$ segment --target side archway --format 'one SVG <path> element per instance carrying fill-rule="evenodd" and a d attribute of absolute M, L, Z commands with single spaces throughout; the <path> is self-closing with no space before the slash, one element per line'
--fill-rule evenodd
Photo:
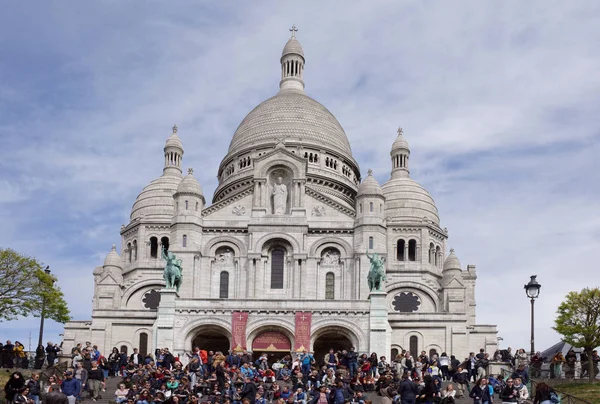
<path fill-rule="evenodd" d="M 232 237 L 223 236 L 219 236 L 211 239 L 205 244 L 202 250 L 202 254 L 204 257 L 209 256 L 215 256 L 215 253 L 218 248 L 223 246 L 227 246 L 233 249 L 236 257 L 245 256 L 247 255 L 247 251 L 244 243 L 237 239 Z"/>
<path fill-rule="evenodd" d="M 310 249 L 309 257 L 314 257 L 318 258 L 322 255 L 323 250 L 329 247 L 334 247 L 343 252 L 343 258 L 351 258 L 353 254 L 353 250 L 349 243 L 343 240 L 335 238 L 324 238 L 313 244 Z"/>
<path fill-rule="evenodd" d="M 223 353 L 226 353 L 230 346 L 232 337 L 231 330 L 231 322 L 222 317 L 212 316 L 211 317 L 201 318 L 193 321 L 177 332 L 176 335 L 184 336 L 175 340 L 175 350 L 180 351 L 188 351 L 193 349 L 195 342 L 202 349 L 215 351 L 209 347 L 218 345 L 219 350 L 224 349 Z"/>
<path fill-rule="evenodd" d="M 336 348 L 333 346 L 326 347 L 328 346 L 321 347 L 322 344 L 325 345 L 334 343 L 336 338 L 340 340 L 345 339 L 342 345 L 347 345 L 348 343 L 359 351 L 367 349 L 368 344 L 364 333 L 357 324 L 340 324 L 339 320 L 327 320 L 317 321 L 313 323 L 311 335 L 311 350 L 317 355 L 316 348 L 323 349 Z M 324 357 L 319 358 L 315 356 L 318 362 Z M 320 338 L 322 340 L 318 342 Z M 323 355 L 327 352 L 325 351 Z"/>

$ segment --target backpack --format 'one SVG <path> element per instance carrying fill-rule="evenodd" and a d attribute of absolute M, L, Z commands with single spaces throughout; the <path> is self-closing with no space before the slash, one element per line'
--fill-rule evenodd
<path fill-rule="evenodd" d="M 559 404 L 560 402 L 560 398 L 558 396 L 555 391 L 551 390 L 550 393 L 550 401 L 555 404 Z"/>

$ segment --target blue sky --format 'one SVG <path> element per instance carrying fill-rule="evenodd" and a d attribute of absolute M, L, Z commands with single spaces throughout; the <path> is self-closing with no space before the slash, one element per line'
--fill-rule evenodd
<path fill-rule="evenodd" d="M 550 328 L 557 305 L 568 291 L 599 285 L 596 253 L 600 237 L 600 166 L 600 52 L 600 3 L 593 1 L 460 1 L 374 1 L 232 2 L 35 1 L 6 3 L 0 16 L 0 138 L 3 152 L 0 161 L 0 245 L 37 257 L 55 272 L 76 320 L 91 316 L 92 272 L 119 239 L 120 225 L 128 221 L 131 205 L 142 188 L 162 173 L 162 148 L 174 123 L 185 146 L 184 167 L 193 167 L 209 200 L 215 188 L 218 165 L 238 124 L 253 107 L 278 91 L 280 52 L 294 23 L 306 55 L 306 92 L 329 108 L 345 129 L 363 174 L 371 167 L 381 184 L 389 178 L 389 150 L 400 125 L 411 146 L 411 175 L 428 189 L 437 203 L 443 227 L 449 228 L 449 241 L 464 265 L 477 264 L 478 323 L 497 323 L 504 346 L 529 347 L 529 306 L 522 287 L 534 273 L 543 286 L 537 309 L 537 346 L 543 349 L 559 339 Z M 25 319 L 0 325 L 0 339 L 37 340 L 38 320 Z M 59 340 L 60 325 L 50 323 L 45 340 Z"/>

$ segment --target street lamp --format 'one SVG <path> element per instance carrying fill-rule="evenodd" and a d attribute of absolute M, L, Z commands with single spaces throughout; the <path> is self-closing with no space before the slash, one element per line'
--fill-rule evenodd
<path fill-rule="evenodd" d="M 540 290 L 541 286 L 536 279 L 537 275 L 532 275 L 530 280 L 528 284 L 524 285 L 524 288 L 526 292 L 527 297 L 531 299 L 531 339 L 530 341 L 531 345 L 530 358 L 534 356 L 535 352 L 534 343 L 534 304 L 535 300 L 539 295 Z"/>
<path fill-rule="evenodd" d="M 43 344 L 43 336 L 44 326 L 46 302 L 44 297 L 42 303 L 42 307 L 40 319 L 40 328 L 39 333 L 38 346 Z M 44 272 L 49 276 L 51 272 L 48 265 L 45 269 Z"/>

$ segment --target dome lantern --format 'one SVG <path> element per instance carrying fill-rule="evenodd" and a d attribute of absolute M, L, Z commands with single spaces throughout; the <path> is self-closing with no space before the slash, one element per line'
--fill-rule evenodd
<path fill-rule="evenodd" d="M 305 61 L 304 54 L 302 46 L 296 38 L 295 34 L 298 30 L 294 24 L 290 30 L 292 35 L 284 47 L 280 61 L 281 65 L 281 72 L 280 91 L 292 90 L 297 91 L 304 91 L 304 85 L 303 76 Z"/>
<path fill-rule="evenodd" d="M 408 167 L 408 163 L 410 152 L 408 143 L 403 136 L 403 129 L 400 127 L 397 132 L 398 134 L 397 138 L 393 144 L 392 148 L 390 153 L 392 161 L 392 178 L 408 177 L 410 172 Z"/>
<path fill-rule="evenodd" d="M 183 146 L 181 141 L 178 135 L 178 129 L 175 124 L 172 129 L 172 134 L 167 140 L 164 149 L 164 154 L 165 160 L 164 164 L 163 175 L 172 175 L 181 176 L 182 172 L 181 167 L 183 152 Z"/>

